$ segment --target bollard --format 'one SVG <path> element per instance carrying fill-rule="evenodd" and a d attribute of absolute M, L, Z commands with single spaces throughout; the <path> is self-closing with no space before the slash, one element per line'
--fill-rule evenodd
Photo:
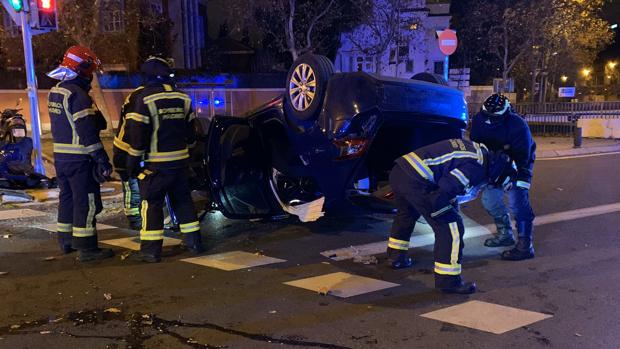
<path fill-rule="evenodd" d="M 573 134 L 574 140 L 574 148 L 580 148 L 582 145 L 582 128 L 580 127 L 575 127 L 574 130 Z"/>

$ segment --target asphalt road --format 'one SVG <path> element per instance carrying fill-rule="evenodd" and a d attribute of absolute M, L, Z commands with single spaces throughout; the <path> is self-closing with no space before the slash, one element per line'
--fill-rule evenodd
<path fill-rule="evenodd" d="M 466 239 L 464 277 L 478 283 L 480 292 L 471 296 L 442 295 L 433 290 L 431 246 L 411 250 L 418 264 L 411 270 L 393 271 L 381 263 L 368 265 L 350 260 L 336 262 L 320 255 L 322 251 L 384 240 L 389 229 L 390 216 L 375 214 L 326 217 L 315 223 L 303 224 L 291 220 L 267 223 L 227 220 L 217 213 L 210 214 L 202 230 L 211 253 L 240 250 L 283 259 L 287 262 L 233 271 L 225 271 L 178 261 L 188 255 L 169 256 L 159 265 L 141 265 L 119 258 L 99 263 L 80 265 L 71 258 L 57 256 L 54 235 L 29 226 L 53 222 L 54 206 L 31 208 L 49 211 L 50 216 L 0 222 L 1 235 L 11 234 L 10 238 L 0 238 L 0 272 L 9 272 L 0 276 L 0 348 L 316 348 L 620 348 L 620 319 L 618 315 L 620 248 L 620 212 L 610 213 L 541 225 L 536 228 L 537 259 L 520 262 L 501 262 L 497 256 L 501 250 L 482 247 L 483 236 Z M 550 214 L 611 204 L 620 202 L 620 154 L 573 159 L 537 162 L 532 195 L 535 210 L 541 219 Z M 476 300 L 543 313 L 553 317 L 499 335 L 424 318 L 421 314 L 470 301 Z M 348 298 L 340 298 L 289 286 L 285 282 L 333 272 L 345 272 L 396 283 L 400 286 Z M 466 215 L 482 225 L 491 223 L 476 201 L 463 209 Z M 123 225 L 119 210 L 110 202 L 101 222 L 113 225 Z M 126 236 L 126 231 L 110 230 L 101 233 L 103 239 Z M 114 248 L 120 255 L 124 249 Z"/>

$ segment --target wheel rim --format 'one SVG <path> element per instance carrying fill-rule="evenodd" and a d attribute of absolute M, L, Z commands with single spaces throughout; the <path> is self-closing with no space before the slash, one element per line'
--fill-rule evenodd
<path fill-rule="evenodd" d="M 305 111 L 310 107 L 316 95 L 317 82 L 315 73 L 310 65 L 303 63 L 296 67 L 291 76 L 289 84 L 289 94 L 292 106 L 298 111 Z"/>

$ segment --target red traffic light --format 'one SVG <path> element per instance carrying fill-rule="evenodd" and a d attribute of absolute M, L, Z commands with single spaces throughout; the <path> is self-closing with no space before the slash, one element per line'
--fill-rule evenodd
<path fill-rule="evenodd" d="M 41 11 L 53 11 L 55 8 L 54 0 L 38 0 L 38 9 Z"/>

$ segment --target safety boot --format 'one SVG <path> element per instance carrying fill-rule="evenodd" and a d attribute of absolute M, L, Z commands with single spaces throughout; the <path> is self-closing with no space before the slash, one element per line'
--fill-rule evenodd
<path fill-rule="evenodd" d="M 81 262 L 87 262 L 106 259 L 114 256 L 114 252 L 110 249 L 103 249 L 96 247 L 98 248 L 83 249 L 79 250 L 79 254 L 77 259 Z"/>
<path fill-rule="evenodd" d="M 156 240 L 152 241 L 148 240 L 141 240 L 140 251 L 131 255 L 127 258 L 133 261 L 149 263 L 156 263 L 161 262 L 161 257 L 163 242 L 163 240 Z"/>
<path fill-rule="evenodd" d="M 183 233 L 183 239 L 182 248 L 186 249 L 195 254 L 203 254 L 206 250 L 202 243 L 202 237 L 200 231 L 195 232 L 187 233 Z"/>
<path fill-rule="evenodd" d="M 476 292 L 477 288 L 475 282 L 464 282 L 460 275 L 443 275 L 435 273 L 435 288 L 439 290 L 444 293 L 451 294 L 472 294 Z"/>
<path fill-rule="evenodd" d="M 388 247 L 387 252 L 388 261 L 393 269 L 397 270 L 399 269 L 403 269 L 411 267 L 414 263 L 413 259 L 408 255 L 408 251 L 395 249 Z"/>
<path fill-rule="evenodd" d="M 484 245 L 488 247 L 494 247 L 511 246 L 515 244 L 515 241 L 511 225 L 510 216 L 507 214 L 494 219 L 497 231 L 494 237 L 485 240 Z"/>
<path fill-rule="evenodd" d="M 517 226 L 519 238 L 515 248 L 503 252 L 501 256 L 503 260 L 517 261 L 534 258 L 535 254 L 532 241 L 533 233 L 533 222 L 517 222 Z"/>
<path fill-rule="evenodd" d="M 66 232 L 57 232 L 57 239 L 60 250 L 62 254 L 69 254 L 78 251 L 72 247 L 72 233 Z"/>

